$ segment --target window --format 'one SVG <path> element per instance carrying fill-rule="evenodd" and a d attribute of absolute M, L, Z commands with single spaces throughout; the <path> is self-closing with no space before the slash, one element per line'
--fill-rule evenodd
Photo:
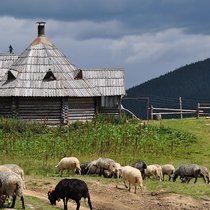
<path fill-rule="evenodd" d="M 7 78 L 8 81 L 15 80 L 16 78 L 12 73 L 11 71 L 8 71 Z"/>
<path fill-rule="evenodd" d="M 117 96 L 102 96 L 101 99 L 101 106 L 104 107 L 117 107 L 119 104 L 119 97 Z"/>
<path fill-rule="evenodd" d="M 51 81 L 56 80 L 56 79 L 53 73 L 51 72 L 53 71 L 48 71 L 43 79 L 45 81 Z"/>

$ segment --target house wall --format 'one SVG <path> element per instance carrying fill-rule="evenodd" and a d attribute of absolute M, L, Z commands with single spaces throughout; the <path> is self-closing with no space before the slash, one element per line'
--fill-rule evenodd
<path fill-rule="evenodd" d="M 12 117 L 12 98 L 10 97 L 2 97 L 4 98 L 0 98 L 0 116 L 7 117 Z"/>
<path fill-rule="evenodd" d="M 74 97 L 72 98 L 68 98 L 68 114 L 67 112 L 68 123 L 72 123 L 79 120 L 80 121 L 91 121 L 95 119 L 95 115 L 96 111 L 95 107 L 96 107 L 95 103 L 95 99 L 93 97 L 89 97 L 79 98 Z"/>
<path fill-rule="evenodd" d="M 112 96 L 114 97 L 107 97 L 102 99 L 101 97 L 63 97 L 50 97 L 46 98 L 38 97 L 0 97 L 0 116 L 7 117 L 16 117 L 20 119 L 36 121 L 41 122 L 48 124 L 65 124 L 72 123 L 76 121 L 90 121 L 94 120 L 97 114 L 120 116 L 120 106 L 121 102 L 120 97 Z"/>
<path fill-rule="evenodd" d="M 61 115 L 61 107 L 62 102 L 61 98 L 54 97 L 52 98 L 30 98 L 26 97 L 28 98 L 18 98 L 17 109 L 17 114 L 18 118 L 27 120 L 29 119 L 35 121 L 44 122 L 48 124 L 59 124 L 62 122 Z"/>

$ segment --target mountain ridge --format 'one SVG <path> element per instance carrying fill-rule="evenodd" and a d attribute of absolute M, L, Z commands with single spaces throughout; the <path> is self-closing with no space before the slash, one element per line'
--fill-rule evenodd
<path fill-rule="evenodd" d="M 123 101 L 123 106 L 135 113 L 138 117 L 145 118 L 142 114 L 142 109 L 140 112 L 139 108 L 140 104 L 135 103 L 135 101 L 125 100 L 129 98 L 146 97 L 150 98 L 149 99 L 149 106 L 154 105 L 152 106 L 174 107 L 180 105 L 166 102 L 164 104 L 164 97 L 166 100 L 177 99 L 178 104 L 178 98 L 182 97 L 183 101 L 183 106 L 191 109 L 196 106 L 197 103 L 210 101 L 210 58 L 207 59 L 186 65 L 158 77 L 150 80 L 134 87 L 130 88 L 126 91 L 127 95 Z M 158 97 L 163 100 L 162 104 L 158 101 Z M 144 100 L 143 104 L 147 103 L 146 105 L 148 109 L 148 101 L 146 103 Z"/>

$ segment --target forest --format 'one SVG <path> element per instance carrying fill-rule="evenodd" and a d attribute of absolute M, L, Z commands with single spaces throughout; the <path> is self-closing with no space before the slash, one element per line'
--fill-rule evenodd
<path fill-rule="evenodd" d="M 144 83 L 137 86 L 131 88 L 126 91 L 127 95 L 123 100 L 123 106 L 131 111 L 140 118 L 145 119 L 147 118 L 147 108 L 152 105 L 157 107 L 179 108 L 179 98 L 182 97 L 182 104 L 183 108 L 188 109 L 194 109 L 197 107 L 197 103 L 208 103 L 210 100 L 210 58 L 205 60 L 189 64 L 168 73 L 157 78 L 148 81 Z"/>

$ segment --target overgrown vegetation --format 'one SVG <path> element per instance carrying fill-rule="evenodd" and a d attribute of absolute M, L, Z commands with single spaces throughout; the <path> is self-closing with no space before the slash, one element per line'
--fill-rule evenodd
<path fill-rule="evenodd" d="M 43 174 L 54 173 L 54 167 L 58 160 L 65 156 L 76 156 L 83 162 L 92 160 L 101 156 L 113 158 L 123 164 L 130 164 L 135 160 L 140 158 L 151 162 L 157 161 L 157 158 L 170 160 L 183 155 L 187 148 L 197 141 L 196 136 L 188 132 L 181 131 L 161 125 L 143 125 L 140 121 L 132 120 L 119 120 L 113 123 L 103 118 L 101 118 L 94 122 L 88 122 L 84 123 L 78 122 L 72 124 L 68 126 L 50 127 L 42 124 L 32 123 L 28 123 L 24 121 L 7 119 L 2 118 L 0 121 L 0 146 L 2 163 L 14 160 L 21 162 L 28 174 L 33 173 Z M 40 168 L 35 171 L 34 168 Z"/>

